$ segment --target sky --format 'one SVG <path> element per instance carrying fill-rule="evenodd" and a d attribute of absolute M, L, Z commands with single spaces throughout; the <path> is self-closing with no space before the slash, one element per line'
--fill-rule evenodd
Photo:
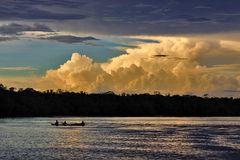
<path fill-rule="evenodd" d="M 82 91 L 93 93 L 112 91 L 119 93 L 150 93 L 159 92 L 163 94 L 178 94 L 219 96 L 240 97 L 240 0 L 234 0 L 229 1 L 221 0 L 103 0 L 22 0 L 18 1 L 12 0 L 1 0 L 0 5 L 0 82 L 9 87 L 24 88 L 31 87 L 38 90 L 59 89 L 77 92 Z"/>

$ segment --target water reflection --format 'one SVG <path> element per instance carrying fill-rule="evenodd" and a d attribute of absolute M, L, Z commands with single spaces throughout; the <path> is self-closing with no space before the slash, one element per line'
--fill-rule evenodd
<path fill-rule="evenodd" d="M 49 124 L 57 119 L 55 118 L 34 118 L 4 119 L 0 120 L 0 159 L 91 159 L 232 159 L 230 160 L 239 159 L 240 155 L 240 118 L 224 118 L 220 117 L 216 118 L 175 118 L 171 117 L 155 118 L 67 118 L 58 118 L 59 121 L 76 122 L 82 120 L 88 123 L 85 127 L 55 126 Z"/>

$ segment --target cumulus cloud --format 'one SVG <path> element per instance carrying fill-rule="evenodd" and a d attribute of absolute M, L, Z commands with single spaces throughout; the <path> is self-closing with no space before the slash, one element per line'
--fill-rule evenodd
<path fill-rule="evenodd" d="M 94 63 L 92 59 L 84 55 L 73 53 L 72 58 L 57 69 L 53 70 L 48 70 L 46 74 L 39 83 L 39 88 L 45 89 L 49 88 L 56 89 L 60 88 L 62 89 L 74 91 L 99 92 L 111 90 L 118 93 L 125 92 L 138 93 L 160 91 L 161 93 L 184 94 L 190 92 L 201 95 L 205 93 L 209 93 L 214 95 L 223 96 L 226 94 L 225 90 L 240 90 L 240 72 L 237 66 L 236 61 L 239 65 L 240 53 L 234 49 L 226 48 L 221 45 L 220 41 L 209 40 L 201 40 L 192 38 L 166 37 L 156 37 L 152 39 L 160 40 L 160 43 L 147 43 L 141 44 L 136 48 L 126 49 L 126 54 L 111 59 L 107 62 L 103 63 Z M 154 57 L 154 55 L 168 55 L 160 58 L 158 57 Z M 223 63 L 222 59 L 226 59 L 227 56 L 229 58 L 227 62 Z"/>

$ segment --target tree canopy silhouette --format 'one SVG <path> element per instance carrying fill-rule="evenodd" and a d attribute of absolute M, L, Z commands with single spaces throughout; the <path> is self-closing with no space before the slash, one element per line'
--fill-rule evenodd
<path fill-rule="evenodd" d="M 132 94 L 122 93 L 121 95 L 117 95 L 113 92 L 110 91 L 105 93 L 97 94 L 90 94 L 83 92 L 76 93 L 72 92 L 64 91 L 60 89 L 56 91 L 50 90 L 42 92 L 37 91 L 32 88 L 20 89 L 17 90 L 12 87 L 8 88 L 1 84 L 0 85 L 0 117 L 6 117 L 51 116 L 240 116 L 240 99 L 236 98 L 221 98 L 215 97 L 211 98 L 206 96 L 201 97 L 186 95 L 181 96 L 177 95 L 162 95 L 156 91 L 154 95 L 148 94 Z"/>

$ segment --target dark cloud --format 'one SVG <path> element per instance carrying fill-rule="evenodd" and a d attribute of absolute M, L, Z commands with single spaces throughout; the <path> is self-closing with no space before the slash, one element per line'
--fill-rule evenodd
<path fill-rule="evenodd" d="M 28 19 L 33 20 L 40 19 L 45 20 L 43 19 L 49 20 L 47 19 L 54 20 L 61 20 L 78 19 L 82 19 L 87 17 L 86 15 L 76 14 L 72 14 L 56 13 L 45 11 L 44 11 L 37 9 L 29 9 L 27 10 L 22 12 L 14 11 L 10 13 L 5 13 L 7 12 L 0 11 L 0 19 L 5 20 L 11 20 Z"/>
<path fill-rule="evenodd" d="M 79 43 L 91 40 L 99 40 L 93 37 L 80 37 L 69 35 L 59 35 L 57 36 L 53 36 L 45 38 L 41 38 L 41 39 L 48 40 L 52 40 L 65 43 Z"/>
<path fill-rule="evenodd" d="M 18 40 L 18 38 L 16 37 L 0 37 L 0 42 L 9 41 L 14 40 Z"/>
<path fill-rule="evenodd" d="M 11 0 L 7 0 L 9 1 L 4 1 L 0 3 L 0 19 L 5 20 L 13 20 L 28 19 L 37 20 L 41 19 L 52 20 L 56 20 L 77 19 L 81 19 L 86 18 L 86 15 L 83 15 L 76 11 L 77 12 L 71 12 L 71 10 L 76 9 L 80 9 L 85 3 L 73 0 L 63 0 L 59 1 L 51 0 L 35 0 L 37 1 L 29 0 L 19 1 Z"/>
<path fill-rule="evenodd" d="M 93 32 L 103 34 L 108 34 L 125 35 L 132 34 L 136 35 L 141 34 L 177 34 L 200 33 L 210 33 L 240 30 L 240 1 L 234 0 L 230 3 L 226 1 L 218 1 L 218 2 L 210 0 L 193 0 L 189 1 L 185 0 L 181 1 L 182 0 L 133 0 L 129 1 L 125 0 L 120 1 L 114 0 L 108 0 L 94 1 L 90 0 L 85 3 L 84 7 L 82 10 L 84 14 L 89 16 L 91 20 L 86 19 L 82 22 L 76 21 L 72 21 L 71 24 L 65 24 L 66 28 L 72 31 Z M 86 12 L 86 10 L 91 11 L 91 14 Z"/>
<path fill-rule="evenodd" d="M 177 57 L 169 57 L 169 55 L 161 54 L 157 54 L 152 56 L 154 58 L 166 58 L 178 61 L 185 60 L 187 60 L 187 58 Z"/>
<path fill-rule="evenodd" d="M 207 18 L 201 17 L 196 17 L 198 18 L 194 17 L 196 18 L 188 18 L 187 20 L 191 22 L 207 22 L 212 20 Z"/>
<path fill-rule="evenodd" d="M 213 0 L 160 0 L 100 0 L 63 0 L 59 1 L 53 0 L 25 0 L 21 1 L 11 0 L 4 1 L 0 3 L 0 20 L 5 20 L 38 21 L 52 23 L 51 25 L 60 30 L 68 31 L 87 32 L 105 34 L 115 34 L 119 35 L 138 34 L 173 34 L 196 33 L 207 33 L 240 30 L 240 0 L 232 0 L 231 2 L 220 0 L 219 1 Z"/>
<path fill-rule="evenodd" d="M 13 23 L 9 24 L 0 26 L 0 34 L 5 34 L 12 35 L 21 34 L 21 32 L 28 31 L 39 31 L 48 32 L 52 32 L 54 31 L 45 25 L 41 24 L 37 24 L 31 25 L 33 26 L 22 24 Z"/>
<path fill-rule="evenodd" d="M 159 43 L 161 42 L 157 40 L 145 39 L 132 38 L 129 40 L 128 41 L 132 40 L 131 41 L 139 42 L 150 43 Z"/>
<path fill-rule="evenodd" d="M 158 55 L 153 55 L 153 57 L 167 57 L 169 55 L 160 54 L 156 54 Z"/>

